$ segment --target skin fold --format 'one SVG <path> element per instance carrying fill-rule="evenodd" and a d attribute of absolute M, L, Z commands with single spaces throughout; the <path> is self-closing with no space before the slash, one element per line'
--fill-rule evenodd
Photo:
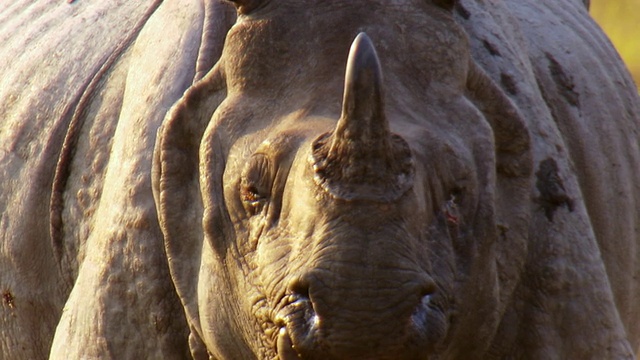
<path fill-rule="evenodd" d="M 640 100 L 631 78 L 609 41 L 589 16 L 584 1 L 386 0 L 213 0 L 29 2 L 15 1 L 0 10 L 0 209 L 0 359 L 132 358 L 259 359 L 633 359 L 640 346 L 640 182 Z"/>

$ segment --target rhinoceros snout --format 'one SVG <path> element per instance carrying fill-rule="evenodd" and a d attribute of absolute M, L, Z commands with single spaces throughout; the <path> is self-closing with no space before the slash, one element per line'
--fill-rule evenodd
<path fill-rule="evenodd" d="M 433 281 L 425 274 L 396 274 L 391 271 L 381 276 L 373 275 L 369 278 L 354 275 L 351 281 L 329 275 L 320 277 L 316 272 L 290 285 L 292 302 L 280 312 L 279 321 L 281 327 L 277 342 L 277 352 L 280 359 L 414 359 L 425 358 L 439 339 L 443 338 L 446 328 L 444 317 L 434 302 L 438 295 Z"/>

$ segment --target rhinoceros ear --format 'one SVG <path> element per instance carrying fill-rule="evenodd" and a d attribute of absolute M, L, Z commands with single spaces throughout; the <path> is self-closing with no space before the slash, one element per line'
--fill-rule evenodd
<path fill-rule="evenodd" d="M 532 163 L 530 151 L 530 139 L 525 120 L 515 105 L 475 62 L 471 61 L 469 75 L 467 81 L 467 89 L 473 102 L 481 110 L 493 129 L 496 149 L 496 157 L 498 174 L 508 177 L 530 176 L 532 170 Z"/>
<path fill-rule="evenodd" d="M 196 74 L 194 79 L 194 83 L 204 77 L 211 69 L 221 56 L 227 32 L 232 26 L 236 19 L 236 13 L 230 4 L 216 0 L 205 0 L 205 21 L 202 36 L 201 44 L 198 55 L 196 66 Z"/>
<path fill-rule="evenodd" d="M 471 61 L 467 84 L 468 97 L 484 115 L 493 131 L 495 148 L 496 165 L 495 214 L 498 234 L 503 237 L 503 241 L 498 241 L 496 249 L 500 259 L 509 259 L 509 262 L 500 262 L 501 279 L 517 279 L 525 263 L 527 254 L 527 235 L 529 231 L 530 196 L 533 167 L 531 143 L 526 121 L 516 106 L 495 83 L 475 62 Z M 517 281 L 506 280 L 500 284 L 500 298 L 503 299 L 511 294 Z"/>
<path fill-rule="evenodd" d="M 186 317 L 192 332 L 190 340 L 193 355 L 203 352 L 203 345 L 198 339 L 201 332 L 197 300 L 197 287 L 203 237 L 202 227 L 203 209 L 199 184 L 199 150 L 202 137 L 214 111 L 226 96 L 225 80 L 217 64 L 207 76 L 188 89 L 167 115 L 158 133 L 158 139 L 154 153 L 153 172 L 153 187 L 160 225 L 164 238 L 170 274 L 185 311 Z"/>

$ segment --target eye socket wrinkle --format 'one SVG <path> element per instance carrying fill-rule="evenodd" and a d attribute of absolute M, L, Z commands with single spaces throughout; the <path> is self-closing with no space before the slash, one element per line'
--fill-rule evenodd
<path fill-rule="evenodd" d="M 244 169 L 240 184 L 240 197 L 245 208 L 251 215 L 255 215 L 260 212 L 267 201 L 269 200 L 273 178 L 269 159 L 264 154 L 255 154 L 249 161 Z"/>

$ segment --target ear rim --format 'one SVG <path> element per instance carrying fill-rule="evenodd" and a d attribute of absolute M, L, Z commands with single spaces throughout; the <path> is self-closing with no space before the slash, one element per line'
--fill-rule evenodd
<path fill-rule="evenodd" d="M 531 150 L 531 138 L 523 116 L 515 105 L 475 61 L 471 60 L 466 84 L 467 94 L 470 99 L 484 114 L 493 130 L 496 149 L 496 165 L 498 174 L 508 177 L 530 177 L 534 172 Z"/>
<path fill-rule="evenodd" d="M 199 155 L 200 143 L 213 113 L 226 96 L 226 80 L 218 63 L 209 74 L 186 91 L 182 98 L 169 111 L 158 133 L 158 140 L 154 150 L 153 173 L 153 194 L 157 209 L 160 227 L 164 237 L 164 243 L 168 266 L 174 286 L 181 302 L 190 328 L 196 331 L 198 336 L 202 333 L 198 312 L 197 287 L 200 267 L 193 263 L 199 262 L 204 238 L 202 224 L 203 205 L 200 197 L 199 176 Z"/>
<path fill-rule="evenodd" d="M 196 62 L 196 72 L 193 83 L 195 83 L 205 77 L 215 64 L 221 57 L 228 30 L 232 27 L 237 18 L 236 12 L 230 3 L 217 0 L 205 0 L 205 20 L 202 36 L 201 44 Z"/>
<path fill-rule="evenodd" d="M 471 59 L 466 86 L 467 96 L 482 113 L 489 123 L 494 133 L 496 164 L 496 185 L 494 198 L 496 226 L 496 235 L 509 240 L 496 242 L 496 259 L 509 259 L 508 264 L 498 261 L 496 265 L 505 280 L 500 282 L 500 305 L 503 309 L 515 290 L 527 259 L 528 247 L 528 238 L 531 216 L 530 202 L 534 168 L 532 143 L 526 120 L 516 106 L 480 66 Z"/>

